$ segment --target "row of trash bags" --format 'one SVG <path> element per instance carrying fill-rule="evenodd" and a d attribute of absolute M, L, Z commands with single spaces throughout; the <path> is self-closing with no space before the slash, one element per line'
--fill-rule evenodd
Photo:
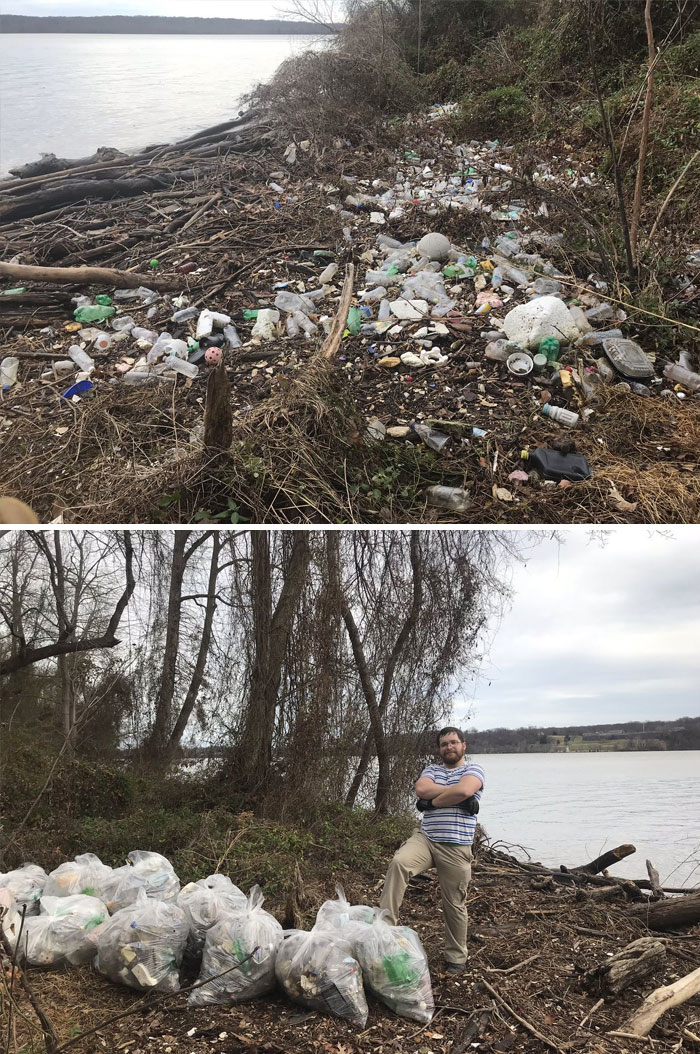
<path fill-rule="evenodd" d="M 188 1004 L 194 1007 L 242 1002 L 270 993 L 278 984 L 293 1001 L 364 1028 L 368 1014 L 365 987 L 396 1013 L 426 1025 L 432 1019 L 434 1004 L 426 955 L 417 934 L 409 928 L 389 925 L 380 911 L 366 905 L 350 905 L 339 886 L 336 899 L 324 902 L 310 931 L 286 930 L 263 907 L 264 898 L 258 885 L 246 896 L 227 876 L 216 874 L 179 888 L 179 882 L 169 862 L 158 854 L 135 852 L 117 880 L 93 853 L 62 865 L 48 876 L 33 864 L 0 876 L 0 909 L 3 929 L 23 965 L 43 967 L 94 962 L 98 971 L 114 982 L 140 990 L 179 991 L 182 963 L 200 964 L 198 983 L 189 991 Z"/>

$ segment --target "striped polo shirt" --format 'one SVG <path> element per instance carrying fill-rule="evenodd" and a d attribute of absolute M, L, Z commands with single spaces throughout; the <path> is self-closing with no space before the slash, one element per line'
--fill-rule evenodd
<path fill-rule="evenodd" d="M 423 813 L 420 828 L 429 840 L 434 842 L 467 845 L 472 845 L 478 817 L 468 815 L 458 806 L 452 807 L 440 807 Z M 464 775 L 472 775 L 482 781 L 482 788 L 474 794 L 479 800 L 483 791 L 484 779 L 484 770 L 479 764 L 466 762 L 455 768 L 449 768 L 441 764 L 428 765 L 420 774 L 420 778 L 427 777 L 439 785 L 446 787 L 456 784 Z"/>

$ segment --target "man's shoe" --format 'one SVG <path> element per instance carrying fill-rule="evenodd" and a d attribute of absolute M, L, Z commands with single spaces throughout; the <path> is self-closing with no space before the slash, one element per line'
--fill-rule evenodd
<path fill-rule="evenodd" d="M 465 974 L 467 967 L 466 962 L 462 963 L 453 963 L 446 963 L 444 972 L 448 975 L 455 976 Z"/>

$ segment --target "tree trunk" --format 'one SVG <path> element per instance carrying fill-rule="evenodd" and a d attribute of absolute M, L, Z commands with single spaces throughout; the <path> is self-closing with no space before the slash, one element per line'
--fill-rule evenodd
<path fill-rule="evenodd" d="M 345 803 L 350 809 L 355 806 L 356 799 L 370 763 L 372 756 L 373 739 L 371 730 L 366 734 L 358 765 L 350 787 L 346 796 Z"/>
<path fill-rule="evenodd" d="M 163 760 L 172 726 L 172 705 L 175 686 L 177 657 L 179 645 L 182 587 L 187 560 L 185 554 L 185 549 L 190 531 L 176 531 L 174 537 L 170 579 L 165 643 L 163 657 L 161 681 L 156 706 L 154 724 L 145 751 L 153 761 Z"/>
<path fill-rule="evenodd" d="M 599 994 L 608 995 L 617 995 L 632 984 L 636 984 L 664 964 L 666 956 L 666 947 L 658 938 L 642 937 L 632 942 L 611 957 L 586 973 L 586 983 Z"/>
<path fill-rule="evenodd" d="M 307 532 L 295 532 L 289 563 L 276 608 L 272 613 L 272 577 L 269 531 L 252 531 L 252 595 L 255 651 L 250 690 L 242 734 L 237 753 L 245 791 L 250 794 L 257 794 L 269 779 L 272 762 L 272 747 L 278 696 L 286 649 L 294 617 L 304 584 L 311 554 Z"/>
<path fill-rule="evenodd" d="M 204 675 L 211 640 L 213 619 L 216 609 L 216 585 L 220 568 L 218 563 L 222 536 L 218 531 L 212 534 L 212 549 L 204 620 L 196 662 L 186 697 L 176 721 L 168 743 L 167 753 L 170 758 L 179 750 L 181 740 L 197 700 Z"/>
<path fill-rule="evenodd" d="M 649 929 L 658 931 L 673 930 L 681 927 L 694 925 L 700 921 L 700 893 L 692 893 L 684 896 L 655 902 L 651 901 L 633 908 L 634 913 L 642 917 Z"/>
<path fill-rule="evenodd" d="M 648 51 L 648 66 L 647 83 L 641 133 L 635 189 L 630 226 L 630 238 L 632 250 L 637 264 L 638 260 L 637 248 L 639 223 L 641 211 L 645 163 L 646 161 L 650 120 L 653 97 L 655 53 L 655 46 L 653 28 L 651 17 L 651 6 L 652 0 L 646 0 L 644 16 L 647 35 Z"/>

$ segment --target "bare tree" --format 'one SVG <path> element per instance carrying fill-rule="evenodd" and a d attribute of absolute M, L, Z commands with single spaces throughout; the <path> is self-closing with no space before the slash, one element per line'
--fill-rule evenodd
<path fill-rule="evenodd" d="M 332 33 L 338 33 L 340 21 L 344 14 L 345 6 L 342 0 L 287 0 L 286 4 L 281 5 L 277 12 L 281 17 L 286 17 L 316 25 Z"/>

